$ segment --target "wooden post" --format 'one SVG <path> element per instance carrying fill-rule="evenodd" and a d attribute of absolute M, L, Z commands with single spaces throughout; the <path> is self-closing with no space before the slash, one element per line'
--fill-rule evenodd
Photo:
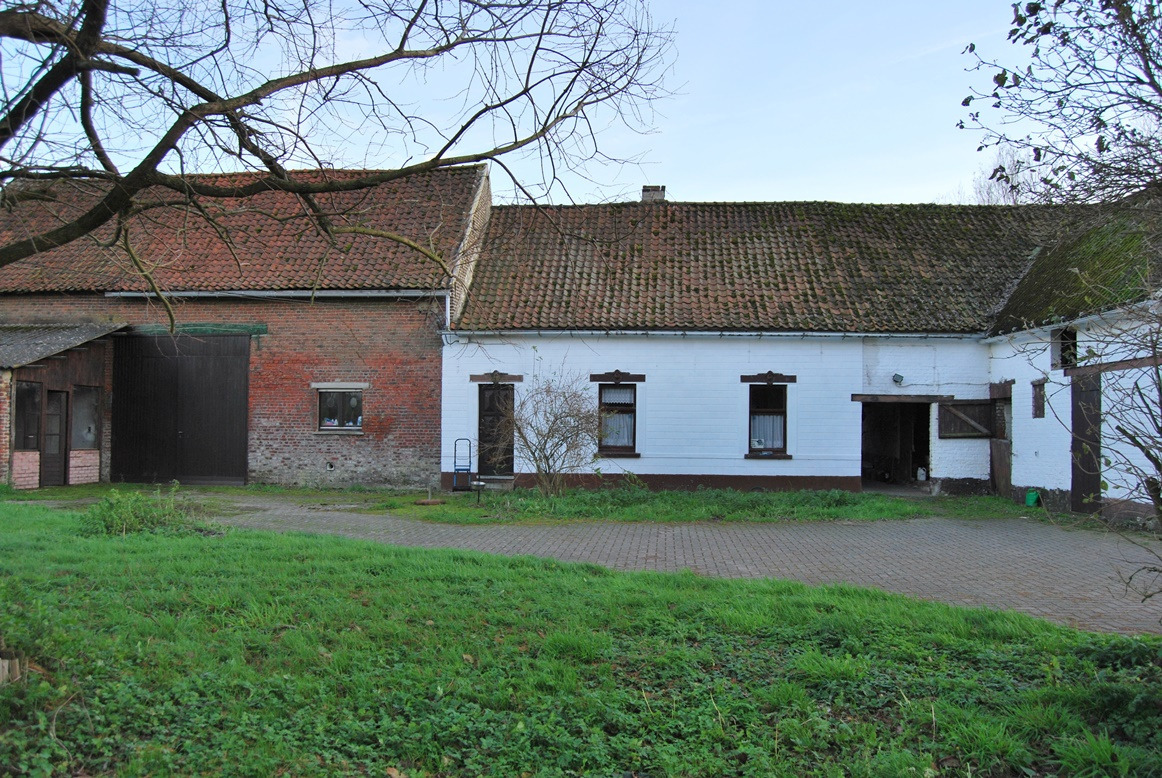
<path fill-rule="evenodd" d="M 0 649 L 0 685 L 15 682 L 25 678 L 28 670 L 27 659 L 13 650 Z"/>

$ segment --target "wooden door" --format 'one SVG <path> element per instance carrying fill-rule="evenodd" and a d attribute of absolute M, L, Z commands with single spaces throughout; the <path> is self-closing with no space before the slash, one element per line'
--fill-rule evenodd
<path fill-rule="evenodd" d="M 67 437 L 68 405 L 66 392 L 49 390 L 46 395 L 44 422 L 44 431 L 40 463 L 40 486 L 58 486 L 66 484 L 67 466 Z"/>
<path fill-rule="evenodd" d="M 134 482 L 245 483 L 247 468 L 249 335 L 180 336 L 141 336 L 118 339 L 114 357 L 112 447 L 111 467 L 113 479 Z"/>
<path fill-rule="evenodd" d="M 1008 499 L 1012 498 L 1012 441 L 1002 438 L 991 438 L 990 443 L 990 478 L 992 487 L 995 494 Z"/>
<path fill-rule="evenodd" d="M 483 476 L 505 476 L 512 475 L 514 471 L 514 442 L 513 431 L 510 421 L 510 415 L 514 400 L 514 384 L 481 384 L 479 390 L 479 453 L 478 473 Z"/>
<path fill-rule="evenodd" d="M 1071 451 L 1072 455 L 1071 509 L 1076 512 L 1099 512 L 1101 492 L 1100 441 L 1101 409 L 1100 375 L 1074 376 L 1071 381 L 1072 431 Z"/>
<path fill-rule="evenodd" d="M 1011 398 L 994 399 L 994 437 L 990 439 L 990 477 L 993 493 L 1007 499 L 1012 499 L 1012 442 L 1011 437 L 1012 415 Z M 1003 387 L 1011 390 L 1011 384 Z"/>

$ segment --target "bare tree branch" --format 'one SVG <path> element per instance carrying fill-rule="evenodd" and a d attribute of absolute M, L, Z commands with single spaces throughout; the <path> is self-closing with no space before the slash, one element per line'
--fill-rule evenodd
<path fill-rule="evenodd" d="M 970 109 L 968 119 L 959 125 L 982 132 L 981 148 L 1002 145 L 1018 151 L 1025 170 L 1034 172 L 1040 200 L 1091 202 L 1118 200 L 1162 181 L 1162 9 L 1155 0 L 1059 0 L 1055 2 L 1013 3 L 1013 26 L 1007 38 L 1020 49 L 1006 62 L 983 56 L 972 44 L 966 50 L 975 61 L 974 70 L 990 75 L 993 88 L 975 91 L 962 102 Z"/>
<path fill-rule="evenodd" d="M 147 206 L 161 189 L 179 194 L 191 207 L 199 200 L 246 197 L 272 190 L 296 194 L 323 233 L 338 222 L 314 196 L 364 188 L 437 169 L 527 153 L 540 154 L 547 181 L 521 183 L 529 191 L 552 187 L 560 170 L 575 169 L 598 157 L 595 128 L 615 119 L 644 128 L 639 119 L 663 91 L 672 32 L 652 22 L 643 0 L 341 0 L 221 0 L 216 8 L 191 0 L 82 0 L 79 5 L 50 0 L 0 10 L 0 180 L 5 202 L 16 203 L 32 185 L 70 180 L 102 182 L 103 194 L 82 211 L 38 234 L 13 235 L 0 249 L 0 267 L 81 238 L 114 220 Z M 385 154 L 354 165 L 374 170 L 362 176 L 328 177 L 298 175 L 296 168 L 350 167 L 349 149 L 370 135 Z M 241 184 L 190 177 L 190 173 L 256 171 Z M 409 92 L 424 97 L 421 107 L 399 98 Z"/>

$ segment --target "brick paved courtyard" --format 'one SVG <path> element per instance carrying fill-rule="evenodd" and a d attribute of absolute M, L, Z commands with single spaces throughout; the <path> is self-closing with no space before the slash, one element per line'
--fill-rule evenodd
<path fill-rule="evenodd" d="M 1162 602 L 1144 604 L 1124 591 L 1118 574 L 1131 572 L 1150 558 L 1145 551 L 1112 533 L 1057 527 L 1026 519 L 967 520 L 942 518 L 873 522 L 828 522 L 781 524 L 658 524 L 576 523 L 542 526 L 458 526 L 304 506 L 273 498 L 237 498 L 240 514 L 221 518 L 222 522 L 249 528 L 331 534 L 414 547 L 471 549 L 503 555 L 529 555 L 595 563 L 619 570 L 691 571 L 708 576 L 789 578 L 812 584 L 851 583 L 953 604 L 1012 609 L 1084 629 L 1130 633 L 1161 633 Z"/>

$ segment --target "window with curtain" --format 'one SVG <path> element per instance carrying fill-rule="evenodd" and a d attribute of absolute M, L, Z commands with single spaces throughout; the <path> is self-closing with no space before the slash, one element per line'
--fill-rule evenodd
<path fill-rule="evenodd" d="M 599 449 L 600 453 L 634 453 L 636 448 L 636 386 L 632 384 L 601 384 L 599 388 L 599 402 L 601 418 L 601 431 Z"/>
<path fill-rule="evenodd" d="M 787 389 L 785 385 L 763 384 L 750 384 L 749 453 L 758 455 L 782 453 L 786 453 L 786 435 Z"/>
<path fill-rule="evenodd" d="M 362 390 L 343 391 L 319 390 L 319 427 L 320 431 L 337 430 L 361 430 L 363 425 Z"/>

